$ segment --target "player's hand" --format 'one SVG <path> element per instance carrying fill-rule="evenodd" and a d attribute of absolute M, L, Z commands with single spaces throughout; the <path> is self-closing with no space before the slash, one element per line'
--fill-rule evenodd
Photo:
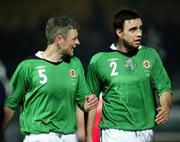
<path fill-rule="evenodd" d="M 158 113 L 157 112 L 156 119 L 155 120 L 157 124 L 162 125 L 160 124 L 164 124 L 168 121 L 170 114 L 170 108 L 167 106 L 161 106 L 156 109 Z"/>
<path fill-rule="evenodd" d="M 95 94 L 90 95 L 85 97 L 84 109 L 85 111 L 89 111 L 95 108 L 97 108 L 98 104 L 98 99 Z"/>

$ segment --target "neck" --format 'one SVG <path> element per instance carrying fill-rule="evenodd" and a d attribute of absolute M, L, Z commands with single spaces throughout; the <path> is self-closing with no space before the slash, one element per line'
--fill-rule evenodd
<path fill-rule="evenodd" d="M 123 53 L 127 53 L 137 50 L 136 48 L 126 45 L 122 44 L 123 43 L 118 43 L 116 46 L 117 50 Z"/>
<path fill-rule="evenodd" d="M 53 62 L 59 62 L 63 60 L 63 56 L 60 52 L 58 48 L 54 45 L 52 44 L 53 45 L 48 45 L 47 49 L 42 53 L 42 57 L 46 60 Z"/>

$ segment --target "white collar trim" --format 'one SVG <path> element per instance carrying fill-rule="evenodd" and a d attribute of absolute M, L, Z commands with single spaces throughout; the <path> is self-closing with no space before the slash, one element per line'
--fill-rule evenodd
<path fill-rule="evenodd" d="M 43 54 L 43 51 L 39 51 L 34 55 L 36 56 L 42 59 L 43 59 L 42 52 Z"/>
<path fill-rule="evenodd" d="M 111 43 L 110 49 L 115 50 L 117 50 L 117 48 L 114 43 L 112 45 Z M 142 48 L 141 44 L 138 48 L 138 49 Z"/>

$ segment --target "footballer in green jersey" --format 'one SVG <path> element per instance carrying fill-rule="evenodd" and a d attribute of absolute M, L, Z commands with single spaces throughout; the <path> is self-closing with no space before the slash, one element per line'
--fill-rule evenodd
<path fill-rule="evenodd" d="M 20 129 L 25 135 L 24 142 L 56 142 L 60 141 L 67 142 L 77 142 L 78 139 L 76 135 L 77 126 L 76 125 L 76 110 L 77 104 L 83 111 L 90 111 L 96 108 L 98 103 L 97 98 L 94 94 L 89 93 L 85 79 L 83 67 L 79 59 L 74 56 L 74 50 L 80 43 L 78 37 L 78 24 L 73 20 L 67 17 L 54 17 L 49 19 L 46 25 L 46 29 L 47 47 L 45 51 L 37 52 L 36 55 L 23 61 L 19 64 L 10 81 L 10 83 L 13 89 L 12 93 L 6 100 L 4 111 L 4 119 L 3 126 L 4 128 L 20 105 Z M 83 113 L 79 113 L 82 117 Z"/>
<path fill-rule="evenodd" d="M 162 92 L 167 91 L 171 91 L 171 85 L 167 74 L 157 53 L 154 49 L 140 46 L 140 48 L 131 55 L 127 55 L 123 54 L 117 50 L 113 50 L 109 52 L 102 52 L 95 55 L 92 59 L 89 66 L 88 70 L 87 79 L 90 90 L 94 93 L 98 95 L 102 92 L 103 94 L 103 100 L 102 119 L 100 123 L 100 128 L 110 128 L 126 130 L 142 130 L 151 128 L 155 126 L 156 108 L 155 94 L 160 96 Z M 112 44 L 111 48 L 116 48 Z"/>
<path fill-rule="evenodd" d="M 128 9 L 121 9 L 115 15 L 113 21 L 113 27 L 115 38 L 115 43 L 110 47 L 115 50 L 108 52 L 100 52 L 93 56 L 89 65 L 87 76 L 87 80 L 90 91 L 98 96 L 102 92 L 103 105 L 102 108 L 102 117 L 100 122 L 101 134 L 101 142 L 153 142 L 153 132 L 152 128 L 157 124 L 165 124 L 170 116 L 171 105 L 172 103 L 171 83 L 167 73 L 157 52 L 152 48 L 141 46 L 142 34 L 142 29 L 143 23 L 139 15 L 135 11 Z M 91 139 L 89 134 L 92 134 L 91 128 L 93 123 L 92 119 L 88 119 L 89 129 L 87 139 Z M 89 113 L 89 118 L 95 118 L 95 113 L 94 111 Z M 155 95 L 159 96 L 159 102 L 157 107 L 156 104 Z"/>
<path fill-rule="evenodd" d="M 85 81 L 83 68 L 78 58 L 74 57 L 64 61 L 57 63 L 50 62 L 41 58 L 41 52 L 38 52 L 35 56 L 24 61 L 19 65 L 14 74 L 11 80 L 11 84 L 14 88 L 13 93 L 7 100 L 6 105 L 7 106 L 13 109 L 17 109 L 18 105 L 21 104 L 20 123 L 20 127 L 23 133 L 38 133 L 42 132 L 47 133 L 51 131 L 59 133 L 72 133 L 76 131 L 76 122 L 75 118 L 76 106 L 76 101 L 81 106 L 84 102 L 84 98 L 88 93 L 87 87 Z"/>

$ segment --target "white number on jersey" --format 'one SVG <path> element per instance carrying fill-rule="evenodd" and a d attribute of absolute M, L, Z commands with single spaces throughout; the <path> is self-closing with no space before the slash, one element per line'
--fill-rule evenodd
<path fill-rule="evenodd" d="M 45 84 L 47 81 L 48 80 L 46 75 L 45 72 L 47 70 L 43 69 L 39 69 L 38 71 L 39 75 L 40 79 L 41 77 L 40 84 Z"/>
<path fill-rule="evenodd" d="M 112 68 L 111 75 L 112 76 L 117 76 L 118 75 L 117 68 L 117 63 L 115 62 L 110 62 L 110 67 Z"/>

